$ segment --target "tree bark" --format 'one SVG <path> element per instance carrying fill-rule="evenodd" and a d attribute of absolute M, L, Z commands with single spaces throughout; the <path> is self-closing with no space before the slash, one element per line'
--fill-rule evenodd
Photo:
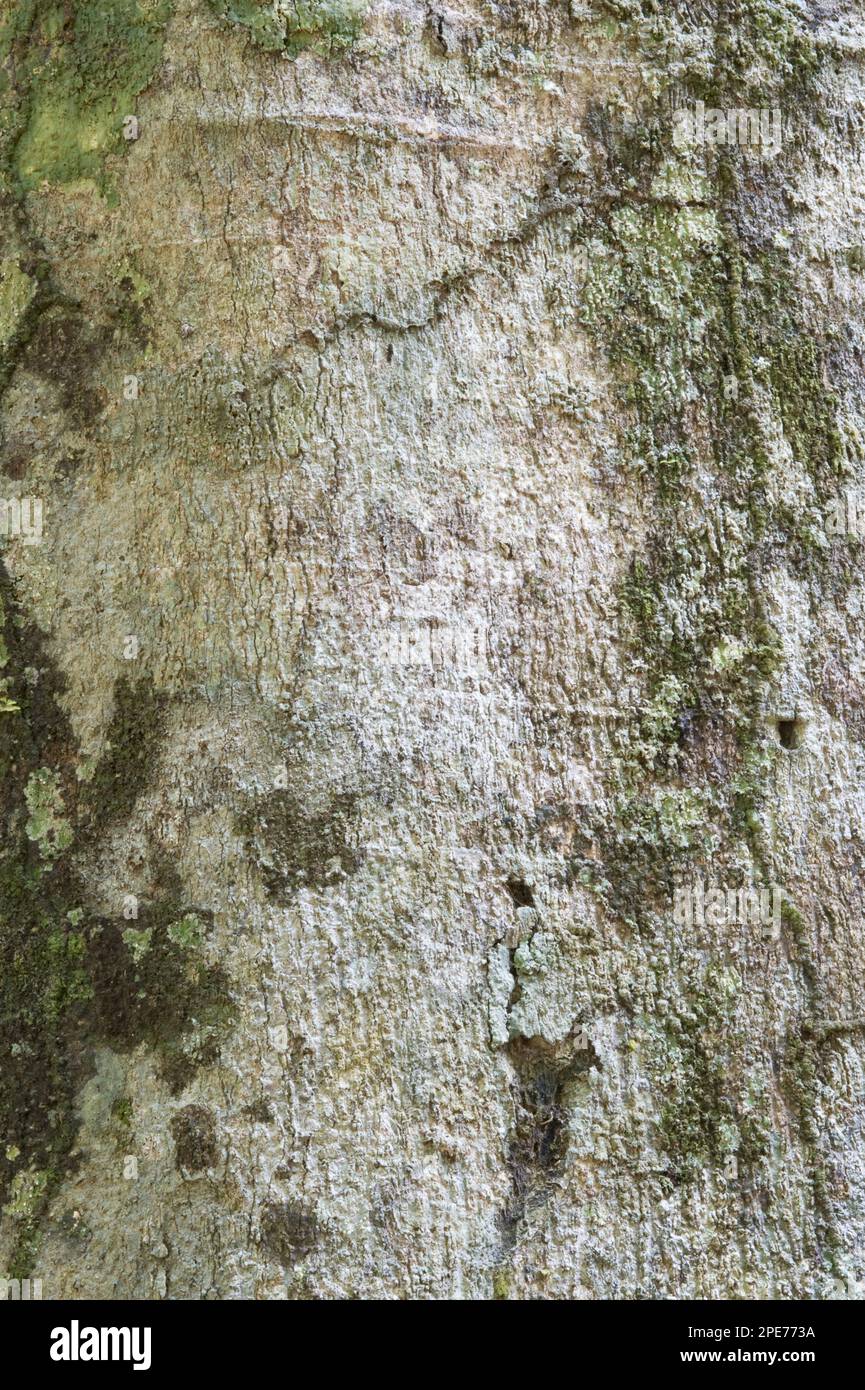
<path fill-rule="evenodd" d="M 433 0 L 126 0 L 68 5 L 3 0 L 1 323 L 4 517 L 0 721 L 4 826 L 0 920 L 0 1271 L 42 1278 L 46 1298 L 830 1298 L 865 1279 L 863 847 L 865 743 L 863 401 L 862 19 L 855 6 L 766 0 L 654 4 L 649 0 Z"/>

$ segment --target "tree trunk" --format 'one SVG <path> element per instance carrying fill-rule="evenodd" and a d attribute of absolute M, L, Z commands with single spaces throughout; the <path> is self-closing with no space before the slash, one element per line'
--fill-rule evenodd
<path fill-rule="evenodd" d="M 0 919 L 0 1271 L 42 1278 L 46 1298 L 830 1298 L 865 1278 L 863 845 L 865 742 L 862 374 L 865 211 L 860 196 L 862 31 L 852 6 L 776 0 L 462 0 L 460 7 L 417 0 L 3 0 L 1 332 L 4 493 L 0 739 L 4 825 Z"/>

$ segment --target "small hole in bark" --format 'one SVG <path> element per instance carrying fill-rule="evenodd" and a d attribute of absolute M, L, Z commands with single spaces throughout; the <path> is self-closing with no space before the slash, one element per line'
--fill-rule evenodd
<path fill-rule="evenodd" d="M 520 907 L 534 907 L 535 903 L 532 890 L 523 880 L 511 877 L 506 883 L 507 890 L 515 906 Z"/>
<path fill-rule="evenodd" d="M 805 729 L 805 721 L 798 719 L 777 719 L 777 732 L 781 746 L 788 750 L 794 750 L 800 748 L 803 744 Z"/>

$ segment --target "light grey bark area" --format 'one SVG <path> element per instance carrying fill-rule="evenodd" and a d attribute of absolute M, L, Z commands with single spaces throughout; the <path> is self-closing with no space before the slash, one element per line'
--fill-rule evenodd
<path fill-rule="evenodd" d="M 652 4 L 650 0 L 266 3 L 125 0 L 105 35 L 33 5 L 4 43 L 2 496 L 44 500 L 42 543 L 9 534 L 2 550 L 4 842 L 0 1269 L 42 1277 L 46 1298 L 831 1298 L 865 1281 L 865 964 L 863 938 L 865 720 L 863 347 L 863 43 L 859 6 L 777 0 Z M 775 891 L 777 918 L 681 910 L 698 884 Z M 706 135 L 713 111 L 724 111 L 724 140 Z M 98 87 L 106 43 L 115 86 Z"/>

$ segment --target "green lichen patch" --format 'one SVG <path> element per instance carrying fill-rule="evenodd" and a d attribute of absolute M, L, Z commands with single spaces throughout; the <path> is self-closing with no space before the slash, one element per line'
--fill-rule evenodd
<path fill-rule="evenodd" d="M 48 768 L 39 768 L 32 773 L 26 785 L 24 794 L 29 816 L 25 826 L 25 832 L 29 839 L 37 843 L 41 858 L 51 861 L 55 859 L 69 847 L 73 838 L 72 828 L 65 816 L 59 774 Z"/>
<path fill-rule="evenodd" d="M 137 920 L 99 916 L 88 907 L 86 889 L 73 855 L 91 851 L 105 821 L 130 809 L 146 781 L 149 766 L 139 739 L 158 739 L 157 703 L 147 682 L 125 685 L 118 700 L 115 733 L 130 740 L 129 787 L 120 788 L 123 748 L 110 747 L 96 769 L 94 783 L 100 791 L 97 814 L 87 798 L 93 786 L 78 781 L 78 752 L 60 702 L 65 688 L 47 656 L 40 633 L 21 619 L 11 584 L 0 565 L 0 623 L 5 687 L 20 713 L 0 719 L 0 1137 L 0 1201 L 18 1236 L 10 1270 L 17 1278 L 28 1274 L 37 1244 L 41 1214 L 59 1184 L 74 1170 L 73 1148 L 79 1121 L 75 1100 L 94 1068 L 97 1048 L 109 1042 L 118 1053 L 148 1042 L 155 1051 L 168 1086 L 178 1094 L 200 1066 L 214 1062 L 235 1019 L 230 988 L 224 972 L 204 958 L 213 919 L 208 911 L 186 900 L 178 875 L 169 860 L 152 855 L 150 896 L 141 902 Z M 146 704 L 151 712 L 141 729 L 137 715 Z"/>
<path fill-rule="evenodd" d="M 12 1260 L 16 1270 L 29 1266 L 38 1242 L 38 1222 L 52 1184 L 52 1171 L 30 1168 L 18 1170 L 10 1186 L 7 1200 L 2 1208 L 3 1215 L 10 1219 L 14 1226 L 16 1234 L 16 1253 Z M 13 1271 L 12 1277 L 23 1277 Z"/>
<path fill-rule="evenodd" d="M 839 400 L 830 383 L 832 343 L 813 321 L 808 323 L 791 275 L 782 258 L 776 258 L 773 265 L 765 256 L 747 304 L 747 315 L 753 325 L 751 353 L 766 363 L 765 375 L 794 460 L 806 470 L 816 485 L 821 501 L 832 494 L 843 471 L 845 455 L 839 423 Z"/>
<path fill-rule="evenodd" d="M 168 928 L 168 937 L 173 944 L 185 950 L 194 950 L 200 948 L 204 941 L 206 930 L 205 923 L 194 913 L 184 915 L 178 922 L 171 924 Z"/>
<path fill-rule="evenodd" d="M 715 212 L 711 208 L 621 207 L 613 210 L 608 226 L 609 240 L 606 254 L 596 256 L 587 282 L 584 315 L 585 325 L 602 339 L 627 382 L 625 401 L 636 406 L 651 424 L 671 408 L 678 412 L 701 386 L 716 386 L 718 379 L 706 381 L 707 370 L 718 372 L 710 331 L 722 314 L 720 295 L 724 277 L 721 233 Z"/>
<path fill-rule="evenodd" d="M 11 1272 L 26 1274 L 41 1204 L 66 1169 L 75 1131 L 74 1105 L 80 1042 L 76 1029 L 91 997 L 92 986 L 86 968 L 86 926 L 74 913 L 81 901 L 81 889 L 69 860 L 68 837 L 59 822 L 73 823 L 75 800 L 74 778 L 68 774 L 74 760 L 74 744 L 56 699 L 63 689 L 44 653 L 39 634 L 20 620 L 9 581 L 0 567 L 0 608 L 6 677 L 21 714 L 0 720 L 0 1136 L 0 1204 L 11 1191 L 17 1204 L 27 1172 L 45 1174 L 25 1214 L 16 1208 L 18 1244 Z"/>
<path fill-rule="evenodd" d="M 33 279 L 22 270 L 16 258 L 7 256 L 0 263 L 0 348 L 6 348 L 15 337 L 22 319 L 36 291 L 36 285 Z"/>
<path fill-rule="evenodd" d="M 756 1073 L 732 1068 L 732 1055 L 736 1048 L 736 1012 L 742 984 L 737 972 L 711 965 L 690 992 L 688 1004 L 673 1021 L 664 1038 L 656 1043 L 655 1084 L 666 1099 L 659 1110 L 658 1145 L 667 1158 L 669 1174 L 676 1183 L 704 1178 L 709 1171 L 719 1176 L 730 1172 L 729 1159 L 735 1159 L 737 1173 L 743 1177 L 768 1155 L 772 1130 L 770 1090 Z M 735 1083 L 730 1078 L 735 1074 L 743 1077 Z"/>
<path fill-rule="evenodd" d="M 181 1091 L 200 1066 L 212 1064 L 218 1057 L 221 1044 L 235 1022 L 229 983 L 221 967 L 207 963 L 200 950 L 212 927 L 212 914 L 201 909 L 185 911 L 181 883 L 168 860 L 156 863 L 154 874 L 157 890 L 150 901 L 141 901 L 134 927 L 121 919 L 96 919 L 87 938 L 87 972 L 94 991 L 87 1018 L 94 1035 L 121 1052 L 146 1041 L 159 1055 L 161 1072 L 174 1093 Z M 186 923 L 178 937 L 177 926 Z"/>
<path fill-rule="evenodd" d="M 815 78 L 825 60 L 797 0 L 725 0 L 719 4 L 693 4 L 686 0 L 597 0 L 601 31 L 629 43 L 638 53 L 659 90 L 672 81 L 708 101 L 722 105 L 740 103 L 762 105 L 771 100 L 802 100 L 813 93 Z"/>
<path fill-rule="evenodd" d="M 311 50 L 324 56 L 335 56 L 349 48 L 359 37 L 368 0 L 208 0 L 211 6 L 219 16 L 246 29 L 255 43 L 266 50 L 284 53 L 292 59 L 305 50 Z"/>
<path fill-rule="evenodd" d="M 771 244 L 744 247 L 740 227 L 741 174 L 730 151 L 703 169 L 671 152 L 668 112 L 652 104 L 629 122 L 603 109 L 589 113 L 591 134 L 609 185 L 618 191 L 599 203 L 589 224 L 581 215 L 581 233 L 594 246 L 580 319 L 609 361 L 622 405 L 620 464 L 641 486 L 644 507 L 654 515 L 645 552 L 635 558 L 621 586 L 621 644 L 633 650 L 643 702 L 617 739 L 615 826 L 600 825 L 608 881 L 616 885 L 620 909 L 639 918 L 658 896 L 635 891 L 643 873 L 665 894 L 668 868 L 701 848 L 679 816 L 670 821 L 658 812 L 708 795 L 704 813 L 722 845 L 744 839 L 758 863 L 766 861 L 759 816 L 770 766 L 760 711 L 777 673 L 782 646 L 768 619 L 762 576 L 770 546 L 790 542 L 789 518 L 770 504 L 772 475 L 767 414 L 823 496 L 835 485 L 843 462 L 836 400 L 827 383 L 832 341 L 794 288 L 797 280 L 786 251 Z M 817 548 L 807 570 L 813 581 L 838 582 Z M 702 434 L 710 455 L 696 478 L 693 440 Z M 807 523 L 795 529 L 805 546 Z"/>
<path fill-rule="evenodd" d="M 134 965 L 138 966 L 151 948 L 153 935 L 152 928 L 145 928 L 141 929 L 129 927 L 123 930 L 123 940 L 129 951 Z"/>
<path fill-rule="evenodd" d="M 24 191 L 44 182 L 64 183 L 91 178 L 102 184 L 105 158 L 124 149 L 123 122 L 136 108 L 136 98 L 149 85 L 160 65 L 165 27 L 172 10 L 169 0 L 111 0 L 84 0 L 74 6 L 43 0 L 13 0 L 3 5 L 4 65 L 5 82 L 15 94 L 19 124 L 11 144 L 10 171 Z"/>
<path fill-rule="evenodd" d="M 59 402 L 75 426 L 88 427 L 104 408 L 109 396 L 98 371 L 108 351 L 126 346 L 138 348 L 147 340 L 147 296 L 129 255 L 106 278 L 99 316 L 93 317 L 58 289 L 43 245 L 30 226 L 26 193 L 36 186 L 84 178 L 95 179 L 104 192 L 109 191 L 106 156 L 129 146 L 123 135 L 124 118 L 135 113 L 135 98 L 158 68 L 165 26 L 171 10 L 170 0 L 121 0 L 109 5 L 93 0 L 75 5 L 41 0 L 0 0 L 0 239 L 5 247 L 0 274 L 0 392 L 4 392 L 19 365 L 52 383 L 58 390 Z"/>
<path fill-rule="evenodd" d="M 822 1128 L 819 1101 L 820 1094 L 826 1084 L 828 1053 L 838 1042 L 830 1038 L 822 1042 L 797 1027 L 788 1033 L 783 1053 L 779 1079 L 782 1093 L 789 1112 L 794 1120 L 808 1160 L 808 1170 L 816 1220 L 816 1237 L 819 1248 L 813 1253 L 834 1267 L 840 1243 L 831 1196 L 826 1157 L 821 1138 Z"/>
<path fill-rule="evenodd" d="M 791 571 L 808 580 L 816 601 L 845 579 L 835 553 L 815 540 L 812 516 L 796 519 L 774 502 L 778 470 L 787 454 L 812 483 L 820 506 L 836 489 L 845 464 L 839 404 L 831 379 L 841 349 L 826 311 L 803 295 L 795 251 L 772 236 L 771 193 L 782 190 L 789 152 L 744 174 L 741 149 L 673 155 L 670 77 L 685 85 L 675 100 L 762 106 L 798 97 L 783 113 L 788 134 L 818 120 L 808 96 L 819 63 L 794 6 L 739 2 L 720 8 L 633 2 L 608 6 L 664 72 L 656 100 L 629 123 L 605 110 L 591 113 L 591 133 L 608 192 L 580 223 L 580 236 L 594 245 L 581 320 L 609 364 L 624 412 L 619 465 L 640 487 L 649 536 L 620 585 L 620 648 L 632 652 L 641 701 L 613 733 L 608 814 L 592 823 L 592 838 L 602 853 L 593 881 L 609 909 L 647 936 L 661 936 L 672 903 L 673 873 L 747 855 L 769 882 L 777 870 L 763 812 L 777 759 L 764 717 L 785 652 L 769 617 L 768 573 L 784 556 Z M 755 1168 L 768 1153 L 777 1080 L 771 1069 L 736 1055 L 736 992 L 718 971 L 695 972 L 681 998 L 681 980 L 665 977 L 665 988 L 681 999 L 649 1065 L 663 1103 L 658 1141 L 676 1183 Z M 817 1042 L 801 1037 L 820 1005 L 809 928 L 787 913 L 783 926 L 805 986 L 804 1019 L 793 1023 L 781 1080 L 808 1162 L 816 1219 L 827 1249 L 832 1241 L 832 1215 L 813 1099 L 823 1075 Z M 766 230 L 754 215 L 755 187 L 768 209 Z M 701 468 L 695 469 L 695 440 L 700 440 Z"/>
<path fill-rule="evenodd" d="M 112 1105 L 112 1118 L 120 1131 L 125 1133 L 132 1128 L 134 1108 L 131 1099 L 127 1096 L 122 1096 L 114 1101 Z"/>

